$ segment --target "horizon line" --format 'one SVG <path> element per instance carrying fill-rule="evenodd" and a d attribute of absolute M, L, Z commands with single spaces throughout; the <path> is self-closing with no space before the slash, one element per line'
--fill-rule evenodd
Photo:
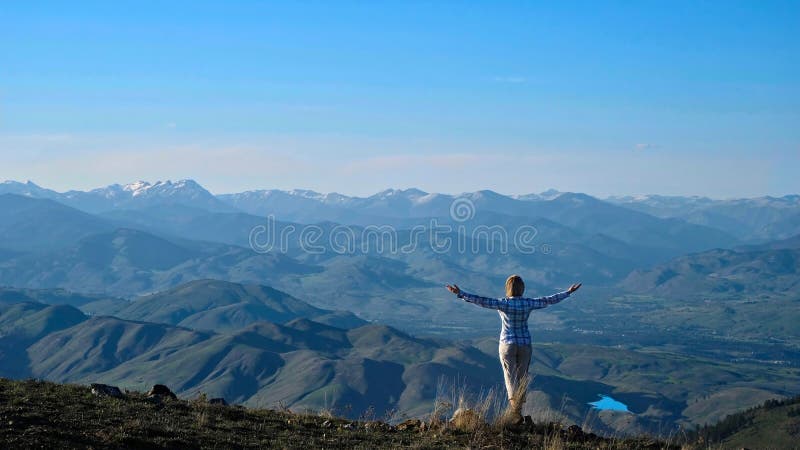
<path fill-rule="evenodd" d="M 272 192 L 277 191 L 292 194 L 296 192 L 308 192 L 322 196 L 337 195 L 354 199 L 366 199 L 390 191 L 395 192 L 418 191 L 425 195 L 443 195 L 455 197 L 486 192 L 513 199 L 518 199 L 525 196 L 551 194 L 559 196 L 566 194 L 577 194 L 584 195 L 601 200 L 620 199 L 630 198 L 634 199 L 658 197 L 669 198 L 677 198 L 719 201 L 750 200 L 768 198 L 781 199 L 789 197 L 800 196 L 800 193 L 789 193 L 781 195 L 759 195 L 747 197 L 715 197 L 697 194 L 689 195 L 649 194 L 630 194 L 599 196 L 583 192 L 569 191 L 564 191 L 554 188 L 549 188 L 540 192 L 531 192 L 519 194 L 508 194 L 495 191 L 491 189 L 479 189 L 472 191 L 466 191 L 458 193 L 436 192 L 429 192 L 416 187 L 396 188 L 387 188 L 366 196 L 346 194 L 337 191 L 321 192 L 313 189 L 297 188 L 288 189 L 270 188 L 257 188 L 234 192 L 215 193 L 193 178 L 179 178 L 174 180 L 170 179 L 160 180 L 152 182 L 140 179 L 129 183 L 114 183 L 89 189 L 71 189 L 60 191 L 46 187 L 29 179 L 24 182 L 6 178 L 0 185 L 14 184 L 27 185 L 32 185 L 40 189 L 51 191 L 57 194 L 66 194 L 72 192 L 80 192 L 87 193 L 116 186 L 124 188 L 139 183 L 144 183 L 151 186 L 162 184 L 177 184 L 181 182 L 192 182 L 215 197 L 256 192 Z"/>

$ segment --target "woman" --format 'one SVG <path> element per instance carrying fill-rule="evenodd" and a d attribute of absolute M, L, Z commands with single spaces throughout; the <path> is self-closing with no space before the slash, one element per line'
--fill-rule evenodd
<path fill-rule="evenodd" d="M 446 288 L 463 300 L 486 308 L 498 310 L 502 325 L 499 346 L 499 354 L 504 373 L 504 378 L 510 405 L 510 411 L 515 419 L 520 420 L 522 405 L 525 400 L 525 391 L 527 387 L 527 375 L 531 357 L 531 338 L 527 323 L 531 310 L 540 309 L 557 303 L 565 299 L 581 287 L 580 283 L 574 284 L 566 291 L 545 297 L 533 298 L 526 298 L 522 297 L 525 287 L 522 278 L 517 275 L 511 275 L 506 282 L 506 296 L 502 298 L 489 298 L 477 296 L 463 291 L 456 285 L 447 285 Z"/>

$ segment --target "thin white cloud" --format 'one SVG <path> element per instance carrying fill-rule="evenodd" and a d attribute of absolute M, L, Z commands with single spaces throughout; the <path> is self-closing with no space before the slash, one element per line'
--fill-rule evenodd
<path fill-rule="evenodd" d="M 492 78 L 494 82 L 500 83 L 519 84 L 527 82 L 527 77 L 521 76 L 496 76 Z"/>
<path fill-rule="evenodd" d="M 651 150 L 660 148 L 660 146 L 656 144 L 650 143 L 638 143 L 635 145 L 635 149 L 640 151 Z"/>

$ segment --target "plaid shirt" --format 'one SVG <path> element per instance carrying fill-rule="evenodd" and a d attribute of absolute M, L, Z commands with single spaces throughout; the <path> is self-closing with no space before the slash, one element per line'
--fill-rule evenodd
<path fill-rule="evenodd" d="M 531 311 L 535 309 L 541 309 L 560 302 L 571 295 L 567 291 L 544 297 L 534 298 L 515 297 L 491 298 L 481 297 L 463 291 L 457 296 L 468 302 L 473 303 L 485 308 L 498 310 L 502 324 L 500 342 L 510 344 L 531 345 L 531 337 L 528 327 L 528 319 Z"/>

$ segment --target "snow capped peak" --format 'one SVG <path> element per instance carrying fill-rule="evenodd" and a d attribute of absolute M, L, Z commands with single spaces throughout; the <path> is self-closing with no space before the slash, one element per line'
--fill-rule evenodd
<path fill-rule="evenodd" d="M 125 185 L 122 189 L 127 192 L 131 192 L 132 196 L 137 196 L 142 194 L 153 186 L 151 183 L 141 180 L 136 182 Z M 108 187 L 113 188 L 113 185 Z"/>
<path fill-rule="evenodd" d="M 173 187 L 177 189 L 183 189 L 200 190 L 207 191 L 202 186 L 192 179 L 180 179 L 173 183 L 168 180 L 165 184 Z"/>
<path fill-rule="evenodd" d="M 323 194 L 317 192 L 312 190 L 300 189 L 293 189 L 287 193 L 294 196 L 300 197 L 317 200 L 321 200 L 323 198 Z"/>
<path fill-rule="evenodd" d="M 193 180 L 189 179 L 182 179 L 174 182 L 169 180 L 152 183 L 140 180 L 121 187 L 118 185 L 112 185 L 102 189 L 106 191 L 122 191 L 128 193 L 133 197 L 137 197 L 147 195 L 163 196 L 186 195 L 210 195 L 203 187 Z"/>
<path fill-rule="evenodd" d="M 384 190 L 377 193 L 372 196 L 372 197 L 377 198 L 386 198 L 394 196 L 396 194 L 400 191 L 393 188 L 389 188 L 389 189 Z"/>
<path fill-rule="evenodd" d="M 403 189 L 398 189 L 390 188 L 375 194 L 369 198 L 382 199 L 387 199 L 393 197 L 404 197 L 413 200 L 415 200 L 428 194 L 421 190 L 415 188 Z"/>
<path fill-rule="evenodd" d="M 482 190 L 476 191 L 475 192 L 467 193 L 462 194 L 463 197 L 472 198 L 470 199 L 476 200 L 483 199 L 490 200 L 503 198 L 507 197 L 494 191 L 486 189 Z"/>
<path fill-rule="evenodd" d="M 450 197 L 446 195 L 438 193 L 427 193 L 422 195 L 416 199 L 416 204 L 421 204 L 430 203 L 438 199 L 447 197 L 448 198 Z"/>
<path fill-rule="evenodd" d="M 337 203 L 342 203 L 346 202 L 351 199 L 351 198 L 341 194 L 335 192 L 331 192 L 323 195 L 321 200 L 326 203 L 336 204 Z"/>
<path fill-rule="evenodd" d="M 511 197 L 518 200 L 527 201 L 543 201 L 555 199 L 565 193 L 552 188 L 538 194 L 534 193 L 518 195 Z"/>
<path fill-rule="evenodd" d="M 539 194 L 539 196 L 543 199 L 547 200 L 551 200 L 556 198 L 564 194 L 564 192 L 551 188 Z"/>

